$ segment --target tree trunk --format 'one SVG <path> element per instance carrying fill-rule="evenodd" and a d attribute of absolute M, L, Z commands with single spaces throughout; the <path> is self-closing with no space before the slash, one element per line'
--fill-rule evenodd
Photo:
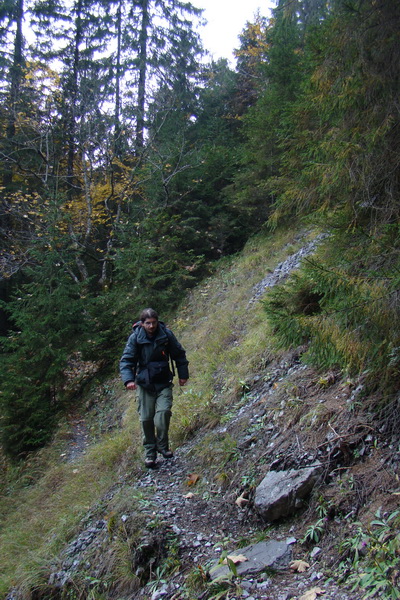
<path fill-rule="evenodd" d="M 76 127 L 75 123 L 76 115 L 76 107 L 78 96 L 78 77 L 80 56 L 79 55 L 79 48 L 82 37 L 82 24 L 81 20 L 82 4 L 82 0 L 78 0 L 77 7 L 75 25 L 75 32 L 74 49 L 72 70 L 70 82 L 71 82 L 69 98 L 66 101 L 70 103 L 67 109 L 67 142 L 68 146 L 67 167 L 68 200 L 73 202 L 75 185 L 74 178 L 75 157 L 76 149 Z"/>
<path fill-rule="evenodd" d="M 18 111 L 18 105 L 20 98 L 21 83 L 23 76 L 24 57 L 23 56 L 23 41 L 22 26 L 24 10 L 24 4 L 23 0 L 17 0 L 15 4 L 15 10 L 13 16 L 16 26 L 14 42 L 13 60 L 10 69 L 10 90 L 8 104 L 8 118 L 6 132 L 6 136 L 8 143 L 9 150 L 11 151 L 16 132 L 16 123 Z M 12 183 L 13 175 L 12 160 L 6 157 L 3 178 L 3 183 L 6 187 Z"/>
<path fill-rule="evenodd" d="M 136 152 L 138 155 L 144 146 L 145 111 L 146 84 L 147 64 L 148 33 L 149 21 L 149 0 L 141 0 L 141 28 L 139 42 L 139 70 L 138 93 L 136 132 Z"/>
<path fill-rule="evenodd" d="M 121 49 L 122 27 L 122 16 L 121 3 L 120 1 L 117 11 L 117 44 L 116 67 L 116 76 L 114 119 L 114 146 L 113 150 L 114 154 L 117 158 L 121 158 L 122 152 L 121 127 L 120 118 L 121 96 L 120 86 L 121 80 Z"/>

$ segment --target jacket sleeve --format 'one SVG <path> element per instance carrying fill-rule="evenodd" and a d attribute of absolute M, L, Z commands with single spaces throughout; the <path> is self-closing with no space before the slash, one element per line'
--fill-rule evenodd
<path fill-rule="evenodd" d="M 171 330 L 168 330 L 169 346 L 170 357 L 174 360 L 176 365 L 179 379 L 188 379 L 189 375 L 188 366 L 189 362 L 186 357 L 186 353 L 184 349 Z"/>
<path fill-rule="evenodd" d="M 125 385 L 130 382 L 135 380 L 136 374 L 136 370 L 138 359 L 138 352 L 136 334 L 132 333 L 128 339 L 128 340 L 119 363 L 121 377 L 123 382 Z"/>

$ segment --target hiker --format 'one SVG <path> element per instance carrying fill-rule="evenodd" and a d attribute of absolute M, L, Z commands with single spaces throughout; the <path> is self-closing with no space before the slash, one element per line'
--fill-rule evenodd
<path fill-rule="evenodd" d="M 170 450 L 168 435 L 173 398 L 172 391 L 173 386 L 172 382 L 175 372 L 173 361 L 176 365 L 180 386 L 185 385 L 189 377 L 187 360 L 185 350 L 173 334 L 158 317 L 157 312 L 151 308 L 147 308 L 140 314 L 140 321 L 133 326 L 133 331 L 128 340 L 120 361 L 120 371 L 123 382 L 128 390 L 137 390 L 138 408 L 143 434 L 143 443 L 145 450 L 145 466 L 153 469 L 156 465 L 157 451 L 166 459 L 172 458 L 174 453 Z"/>

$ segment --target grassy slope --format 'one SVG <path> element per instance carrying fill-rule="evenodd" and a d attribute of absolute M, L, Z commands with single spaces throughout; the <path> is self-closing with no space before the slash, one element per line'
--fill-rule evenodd
<path fill-rule="evenodd" d="M 96 420 L 114 419 L 114 429 L 101 436 L 77 462 L 65 462 L 66 429 L 61 428 L 52 446 L 41 453 L 17 473 L 8 471 L 4 476 L 2 500 L 0 542 L 0 561 L 1 567 L 0 598 L 15 584 L 29 589 L 45 582 L 45 567 L 76 532 L 82 519 L 90 512 L 109 508 L 104 500 L 106 492 L 129 472 L 134 479 L 136 470 L 141 468 L 142 453 L 140 444 L 131 442 L 140 438 L 134 405 L 116 377 L 104 386 L 92 387 L 85 399 L 86 405 L 92 407 L 85 417 L 91 419 L 98 431 L 102 428 Z M 244 251 L 234 258 L 221 260 L 214 275 L 194 290 L 170 325 L 187 350 L 190 362 L 191 378 L 187 387 L 175 393 L 174 414 L 171 431 L 172 444 L 175 448 L 202 426 L 211 426 L 227 416 L 229 408 L 233 406 L 267 361 L 276 355 L 260 302 L 249 303 L 256 285 L 290 254 L 298 250 L 304 243 L 296 231 L 284 231 L 268 237 L 259 236 L 248 243 Z"/>
<path fill-rule="evenodd" d="M 268 350 L 267 329 L 261 308 L 258 304 L 247 307 L 253 287 L 288 254 L 298 249 L 301 244 L 291 245 L 295 233 L 288 231 L 270 238 L 259 237 L 251 241 L 239 256 L 222 260 L 213 276 L 199 286 L 191 295 L 171 325 L 187 350 L 191 371 L 190 383 L 183 393 L 176 393 L 174 416 L 171 433 L 173 444 L 177 445 L 201 425 L 218 419 L 229 398 L 233 400 L 246 379 Z M 141 445 L 131 445 L 131 437 L 139 438 L 136 414 L 117 378 L 108 384 L 113 393 L 107 397 L 108 406 L 124 414 L 123 427 L 104 437 L 83 456 L 78 465 L 66 462 L 61 457 L 64 448 L 65 428 L 60 430 L 52 447 L 45 450 L 17 472 L 8 471 L 4 474 L 1 516 L 0 549 L 1 578 L 0 583 L 0 598 L 14 584 L 24 582 L 27 587 L 41 577 L 39 568 L 53 558 L 61 547 L 73 534 L 83 516 L 102 496 L 128 464 L 133 471 L 141 458 Z"/>
<path fill-rule="evenodd" d="M 172 432 L 178 438 L 185 434 L 186 427 L 197 426 L 206 420 L 218 419 L 224 409 L 235 401 L 248 380 L 252 378 L 263 361 L 273 353 L 272 340 L 261 304 L 257 301 L 251 302 L 255 286 L 270 272 L 289 255 L 297 251 L 305 243 L 306 236 L 295 242 L 297 232 L 286 231 L 269 238 L 258 237 L 250 242 L 239 256 L 221 262 L 215 275 L 198 287 L 182 308 L 173 326 L 189 354 L 191 376 L 189 389 L 178 395 L 175 402 L 175 421 Z M 190 414 L 190 423 L 185 423 L 187 414 Z"/>

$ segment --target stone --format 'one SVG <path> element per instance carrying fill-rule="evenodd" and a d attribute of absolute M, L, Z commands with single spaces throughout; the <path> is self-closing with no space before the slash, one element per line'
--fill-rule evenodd
<path fill-rule="evenodd" d="M 243 555 L 247 560 L 236 565 L 236 571 L 238 576 L 245 576 L 254 575 L 263 571 L 264 569 L 269 568 L 276 570 L 281 570 L 287 568 L 291 560 L 292 556 L 291 548 L 285 542 L 270 540 L 270 541 L 253 544 L 239 550 L 237 554 Z M 220 578 L 228 578 L 232 573 L 228 566 L 219 564 L 219 562 L 215 562 L 209 573 L 212 580 Z M 234 555 L 236 552 L 230 552 L 229 555 Z"/>
<path fill-rule="evenodd" d="M 294 537 L 289 537 L 286 539 L 286 543 L 289 545 L 297 543 L 297 539 Z"/>
<path fill-rule="evenodd" d="M 293 514 L 302 504 L 302 500 L 309 495 L 314 486 L 320 471 L 320 464 L 319 463 L 310 467 L 297 470 L 293 469 L 285 471 L 270 471 L 256 488 L 254 504 L 256 510 L 262 518 L 268 521 L 274 521 Z"/>

